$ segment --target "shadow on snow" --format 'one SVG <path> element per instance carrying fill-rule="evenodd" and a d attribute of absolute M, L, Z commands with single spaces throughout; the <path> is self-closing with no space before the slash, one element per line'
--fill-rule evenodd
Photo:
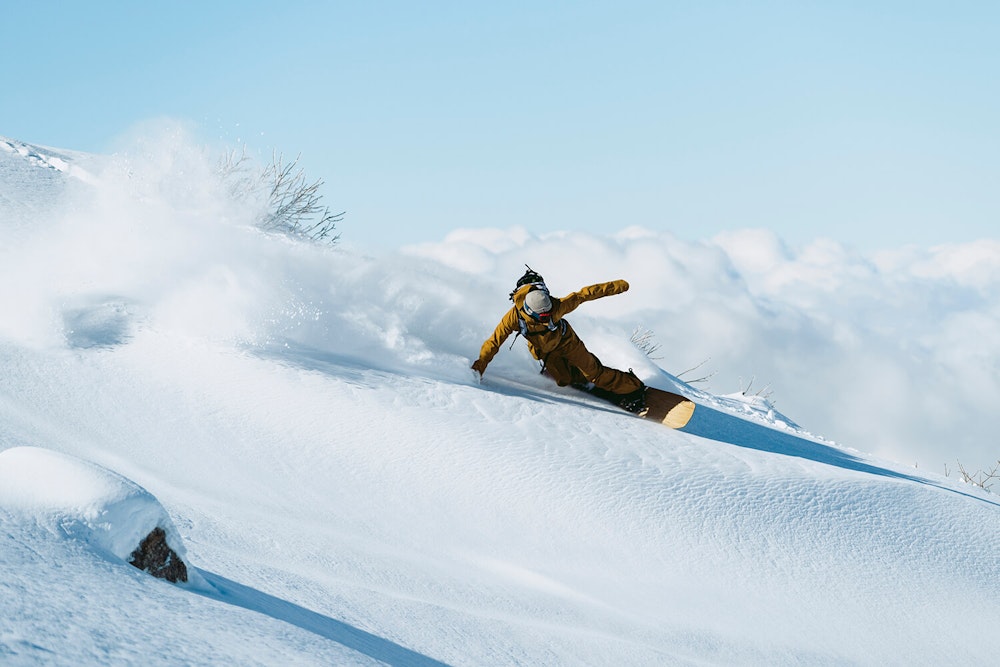
<path fill-rule="evenodd" d="M 216 595 L 206 594 L 207 597 L 263 614 L 328 639 L 383 663 L 396 667 L 449 667 L 443 663 L 345 623 L 312 611 L 300 606 L 203 570 L 198 571 L 218 593 Z"/>
<path fill-rule="evenodd" d="M 781 431 L 699 404 L 690 422 L 681 430 L 686 433 L 737 446 L 765 452 L 797 457 L 825 464 L 865 473 L 923 483 L 927 481 L 923 478 L 881 467 L 836 447 L 806 439 L 798 435 Z"/>
<path fill-rule="evenodd" d="M 893 479 L 902 480 L 933 487 L 1000 507 L 999 502 L 943 484 L 922 476 L 891 469 L 872 462 L 832 445 L 814 441 L 800 435 L 769 427 L 698 403 L 690 422 L 679 431 L 734 446 L 780 455 L 796 457 L 845 469 Z M 584 404 L 591 408 L 614 413 L 623 413 L 620 409 L 611 406 L 591 397 L 578 399 L 574 396 L 549 393 L 537 388 L 508 380 L 490 383 L 488 390 L 505 395 L 521 397 L 533 401 Z"/>

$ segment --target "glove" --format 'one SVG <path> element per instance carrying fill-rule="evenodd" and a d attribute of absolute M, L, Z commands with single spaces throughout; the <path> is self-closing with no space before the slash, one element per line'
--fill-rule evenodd
<path fill-rule="evenodd" d="M 471 368 L 477 372 L 481 377 L 485 372 L 487 364 L 481 359 L 478 359 L 472 364 Z"/>

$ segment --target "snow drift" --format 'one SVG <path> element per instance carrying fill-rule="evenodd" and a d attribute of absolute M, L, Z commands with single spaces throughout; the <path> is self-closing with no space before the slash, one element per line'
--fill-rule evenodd
<path fill-rule="evenodd" d="M 82 541 L 99 552 L 126 562 L 133 562 L 135 553 L 146 538 L 158 529 L 164 533 L 166 543 L 183 563 L 185 552 L 181 539 L 167 513 L 157 500 L 136 484 L 104 468 L 66 455 L 35 447 L 15 447 L 0 452 L 0 507 L 13 513 L 44 518 L 43 525 L 55 532 L 62 532 L 70 538 Z M 186 572 L 182 581 L 188 581 Z"/>

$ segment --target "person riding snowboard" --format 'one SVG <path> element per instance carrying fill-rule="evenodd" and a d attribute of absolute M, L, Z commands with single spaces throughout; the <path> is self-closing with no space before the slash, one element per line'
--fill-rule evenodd
<path fill-rule="evenodd" d="M 627 291 L 630 286 L 624 279 L 588 286 L 561 298 L 552 297 L 541 276 L 529 268 L 509 296 L 514 305 L 503 317 L 491 337 L 483 343 L 479 357 L 471 367 L 481 375 L 509 336 L 516 333 L 523 335 L 533 357 L 542 363 L 543 369 L 560 387 L 569 385 L 586 390 L 610 401 L 629 411 L 639 413 L 645 406 L 645 386 L 631 370 L 627 373 L 604 365 L 586 347 L 564 316 L 585 302 Z"/>

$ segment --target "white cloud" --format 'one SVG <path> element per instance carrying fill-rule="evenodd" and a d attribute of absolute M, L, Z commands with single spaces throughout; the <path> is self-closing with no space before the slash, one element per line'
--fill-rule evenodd
<path fill-rule="evenodd" d="M 702 242 L 683 241 L 670 234 L 631 227 L 613 236 L 568 233 L 533 236 L 522 230 L 461 230 L 438 243 L 409 248 L 408 253 L 456 267 L 502 290 L 511 288 L 526 262 L 542 273 L 555 293 L 565 293 L 595 282 L 624 277 L 633 285 L 630 293 L 590 304 L 573 315 L 575 321 L 601 320 L 619 327 L 623 337 L 637 325 L 653 330 L 661 344 L 662 366 L 675 373 L 707 359 L 717 373 L 708 388 L 716 393 L 734 392 L 751 377 L 770 385 L 779 408 L 806 428 L 844 444 L 899 460 L 937 469 L 960 459 L 967 467 L 988 464 L 1000 457 L 1000 444 L 995 437 L 1000 421 L 995 411 L 1000 394 L 1000 243 L 986 241 L 921 250 L 912 248 L 870 256 L 826 239 L 791 249 L 772 233 L 761 229 L 730 232 Z M 486 303 L 472 314 L 485 325 L 491 315 Z M 497 319 L 506 305 L 499 298 L 491 314 Z"/>

